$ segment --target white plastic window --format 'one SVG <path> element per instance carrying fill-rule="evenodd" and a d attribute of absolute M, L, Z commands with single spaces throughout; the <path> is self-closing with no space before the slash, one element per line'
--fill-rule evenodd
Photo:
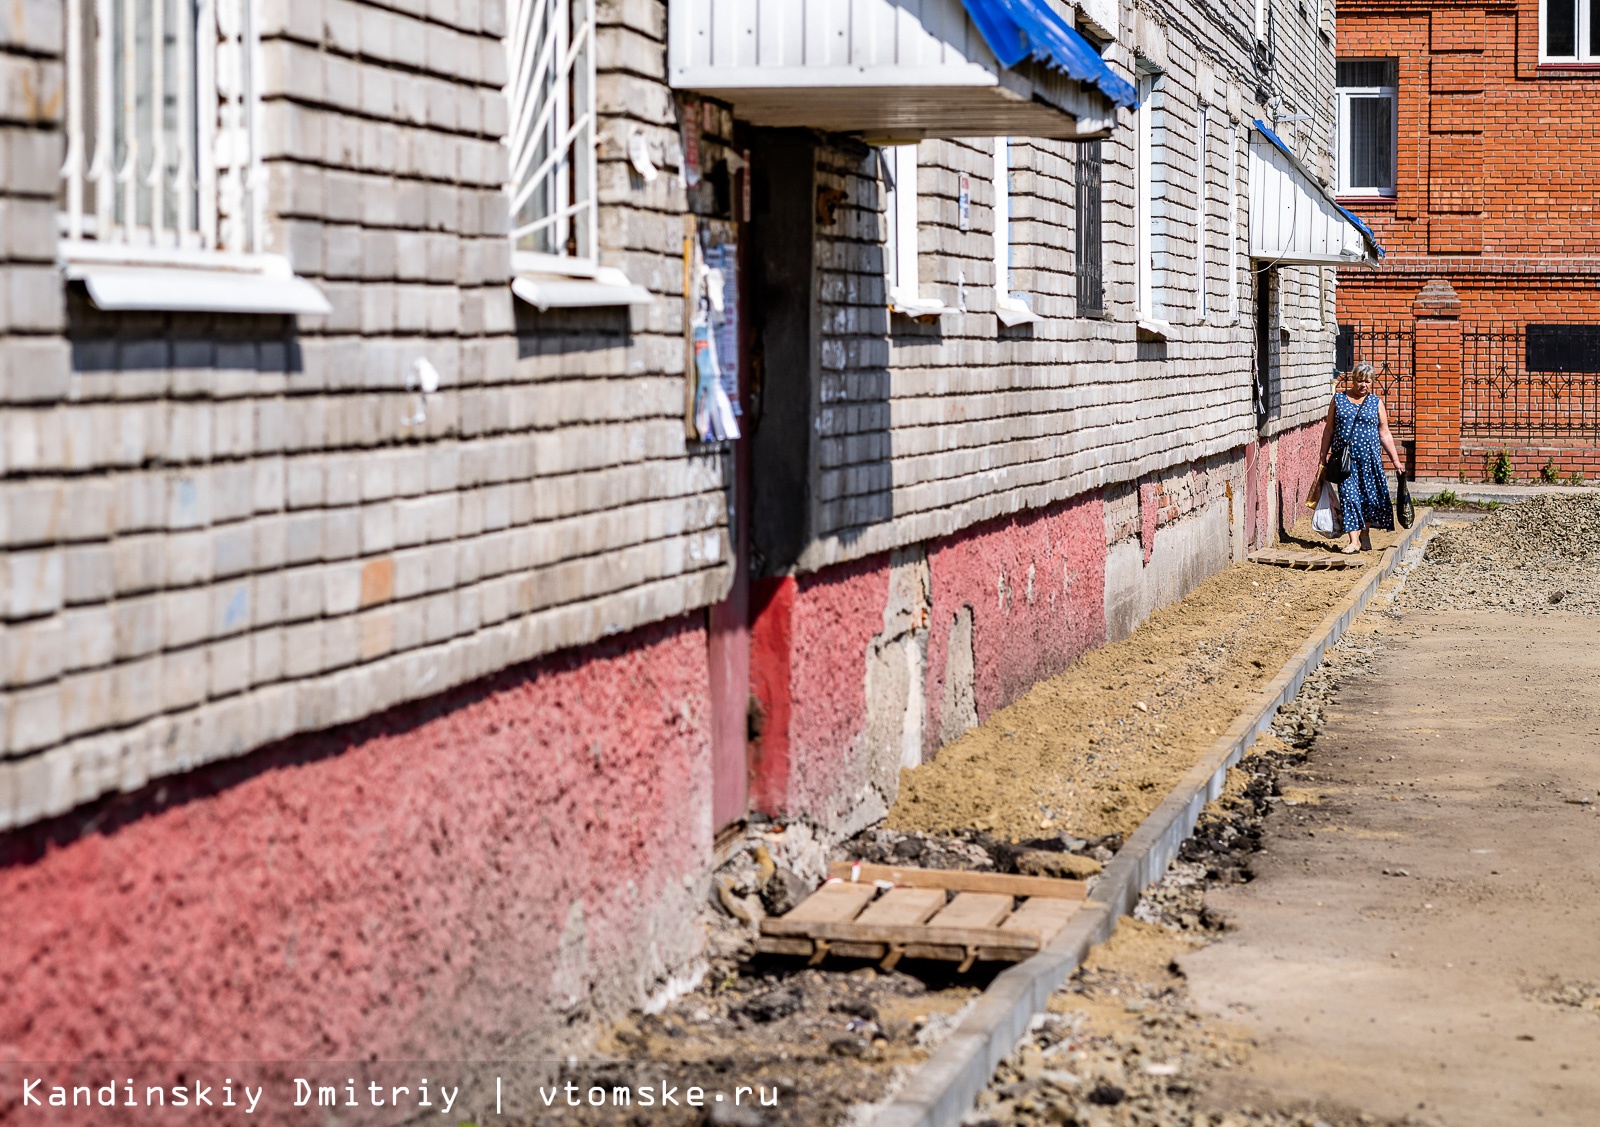
<path fill-rule="evenodd" d="M 1209 171 L 1209 143 L 1210 117 L 1208 107 L 1201 105 L 1198 116 L 1197 145 L 1197 191 L 1196 228 L 1198 271 L 1198 311 L 1200 319 L 1204 320 L 1209 314 L 1208 272 L 1209 256 L 1208 237 L 1210 194 Z"/>
<path fill-rule="evenodd" d="M 1396 195 L 1397 89 L 1395 59 L 1370 59 L 1366 60 L 1338 60 L 1338 102 L 1339 194 L 1390 197 Z"/>
<path fill-rule="evenodd" d="M 511 233 L 517 268 L 592 275 L 597 261 L 594 0 L 510 0 L 508 7 L 509 82 L 506 91 L 510 111 Z"/>
<path fill-rule="evenodd" d="M 1139 103 L 1136 115 L 1135 133 L 1136 193 L 1136 307 L 1139 318 L 1154 319 L 1154 282 L 1152 224 L 1153 198 L 1153 98 L 1157 76 L 1150 74 L 1140 74 L 1137 81 Z"/>
<path fill-rule="evenodd" d="M 1227 165 L 1228 169 L 1228 215 L 1226 227 L 1228 246 L 1227 268 L 1228 276 L 1229 312 L 1232 317 L 1237 318 L 1239 314 L 1239 246 L 1242 232 L 1240 220 L 1238 167 L 1239 163 L 1239 127 L 1237 121 L 1230 121 L 1228 131 Z"/>
<path fill-rule="evenodd" d="M 893 311 L 913 317 L 933 317 L 948 311 L 946 306 L 937 299 L 924 297 L 920 294 L 918 263 L 918 167 L 917 144 L 885 146 L 881 151 L 885 192 L 887 235 L 885 250 L 888 304 Z"/>
<path fill-rule="evenodd" d="M 999 136 L 994 141 L 993 187 L 994 209 L 994 261 L 997 316 L 1004 325 L 1014 326 L 1034 321 L 1036 317 L 1025 295 L 1016 290 L 1014 276 L 1014 248 L 1012 233 L 1011 148 L 1007 137 Z"/>
<path fill-rule="evenodd" d="M 1600 63 L 1600 0 L 1540 0 L 1540 56 L 1542 61 Z"/>
<path fill-rule="evenodd" d="M 202 250 L 254 254 L 261 249 L 265 176 L 260 162 L 258 32 L 250 0 L 66 0 L 66 154 L 63 166 L 62 233 L 67 241 L 65 256 L 158 259 Z"/>

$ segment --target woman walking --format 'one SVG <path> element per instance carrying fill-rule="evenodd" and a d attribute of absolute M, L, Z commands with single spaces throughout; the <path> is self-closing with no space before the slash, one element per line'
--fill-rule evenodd
<path fill-rule="evenodd" d="M 1325 468 L 1335 440 L 1350 451 L 1350 476 L 1338 485 L 1341 506 L 1343 531 L 1349 534 L 1349 544 L 1341 550 L 1347 555 L 1371 548 L 1370 528 L 1394 530 L 1394 513 L 1381 457 L 1386 454 L 1398 477 L 1403 471 L 1381 398 L 1371 391 L 1373 368 L 1369 362 L 1357 362 L 1350 374 L 1350 392 L 1336 392 L 1330 405 L 1319 456 Z"/>

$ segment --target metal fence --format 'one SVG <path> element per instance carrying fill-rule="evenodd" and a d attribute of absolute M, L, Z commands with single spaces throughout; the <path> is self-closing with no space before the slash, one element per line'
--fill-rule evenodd
<path fill-rule="evenodd" d="M 1600 437 L 1600 371 L 1529 370 L 1528 329 L 1463 325 L 1461 434 L 1478 438 L 1559 439 Z M 1539 357 L 1553 352 L 1546 342 L 1535 339 L 1534 363 L 1554 363 Z M 1592 368 L 1600 365 L 1576 364 Z"/>
<path fill-rule="evenodd" d="M 1415 334 L 1410 323 L 1355 323 L 1339 325 L 1336 343 L 1336 368 L 1340 375 L 1340 390 L 1347 390 L 1349 385 L 1347 374 L 1356 362 L 1366 361 L 1372 364 L 1374 371 L 1373 390 L 1384 402 L 1392 432 L 1400 437 L 1410 439 L 1413 435 L 1415 388 L 1413 361 Z"/>

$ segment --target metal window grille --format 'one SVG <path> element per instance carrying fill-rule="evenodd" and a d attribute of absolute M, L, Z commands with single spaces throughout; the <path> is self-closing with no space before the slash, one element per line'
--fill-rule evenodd
<path fill-rule="evenodd" d="M 221 250 L 251 254 L 260 251 L 265 175 L 260 159 L 258 18 L 253 0 L 66 0 L 67 155 L 62 170 L 63 234 L 71 241 L 87 240 L 150 250 Z"/>
<path fill-rule="evenodd" d="M 1414 432 L 1415 381 L 1414 376 L 1414 330 L 1407 324 L 1342 324 L 1337 327 L 1335 367 L 1341 375 L 1340 390 L 1349 389 L 1348 373 L 1358 361 L 1371 362 L 1374 370 L 1372 389 L 1384 403 L 1391 429 L 1397 437 L 1410 438 Z"/>
<path fill-rule="evenodd" d="M 1462 433 L 1473 437 L 1535 439 L 1600 438 L 1600 371 L 1600 361 L 1587 349 L 1584 337 L 1553 339 L 1544 331 L 1559 326 L 1529 326 L 1525 329 L 1463 325 L 1462 392 Z"/>
<path fill-rule="evenodd" d="M 507 97 L 512 116 L 510 136 L 512 239 L 516 251 L 593 263 L 597 255 L 594 0 L 511 0 Z"/>
<path fill-rule="evenodd" d="M 1100 140 L 1079 143 L 1076 165 L 1076 275 L 1078 311 L 1080 315 L 1098 314 L 1104 311 L 1102 240 L 1102 182 L 1103 160 Z"/>

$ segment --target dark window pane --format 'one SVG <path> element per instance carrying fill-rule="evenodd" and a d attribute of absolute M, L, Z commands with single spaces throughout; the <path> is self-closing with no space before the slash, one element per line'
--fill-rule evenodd
<path fill-rule="evenodd" d="M 1526 331 L 1526 369 L 1531 372 L 1574 372 L 1589 373 L 1600 372 L 1600 325 L 1571 324 L 1529 324 Z"/>
<path fill-rule="evenodd" d="M 1577 0 L 1544 0 L 1546 7 L 1546 54 L 1552 57 L 1569 57 L 1577 55 Z"/>
<path fill-rule="evenodd" d="M 1589 53 L 1591 57 L 1600 57 L 1600 0 L 1590 0 L 1590 34 Z"/>
<path fill-rule="evenodd" d="M 1102 143 L 1097 141 L 1079 143 L 1077 159 L 1076 210 L 1076 274 L 1078 313 L 1082 315 L 1101 313 L 1104 309 L 1102 263 Z"/>
<path fill-rule="evenodd" d="M 1369 60 L 1340 60 L 1337 64 L 1337 85 L 1341 87 L 1388 87 L 1396 85 L 1396 60 L 1373 59 Z"/>
<path fill-rule="evenodd" d="M 1349 372 L 1354 365 L 1354 335 L 1355 327 L 1351 325 L 1339 325 L 1337 329 L 1335 369 L 1340 373 Z"/>
<path fill-rule="evenodd" d="M 1393 139 L 1392 102 L 1388 97 L 1351 98 L 1348 127 L 1350 131 L 1350 187 L 1362 189 L 1392 189 L 1392 143 Z"/>

